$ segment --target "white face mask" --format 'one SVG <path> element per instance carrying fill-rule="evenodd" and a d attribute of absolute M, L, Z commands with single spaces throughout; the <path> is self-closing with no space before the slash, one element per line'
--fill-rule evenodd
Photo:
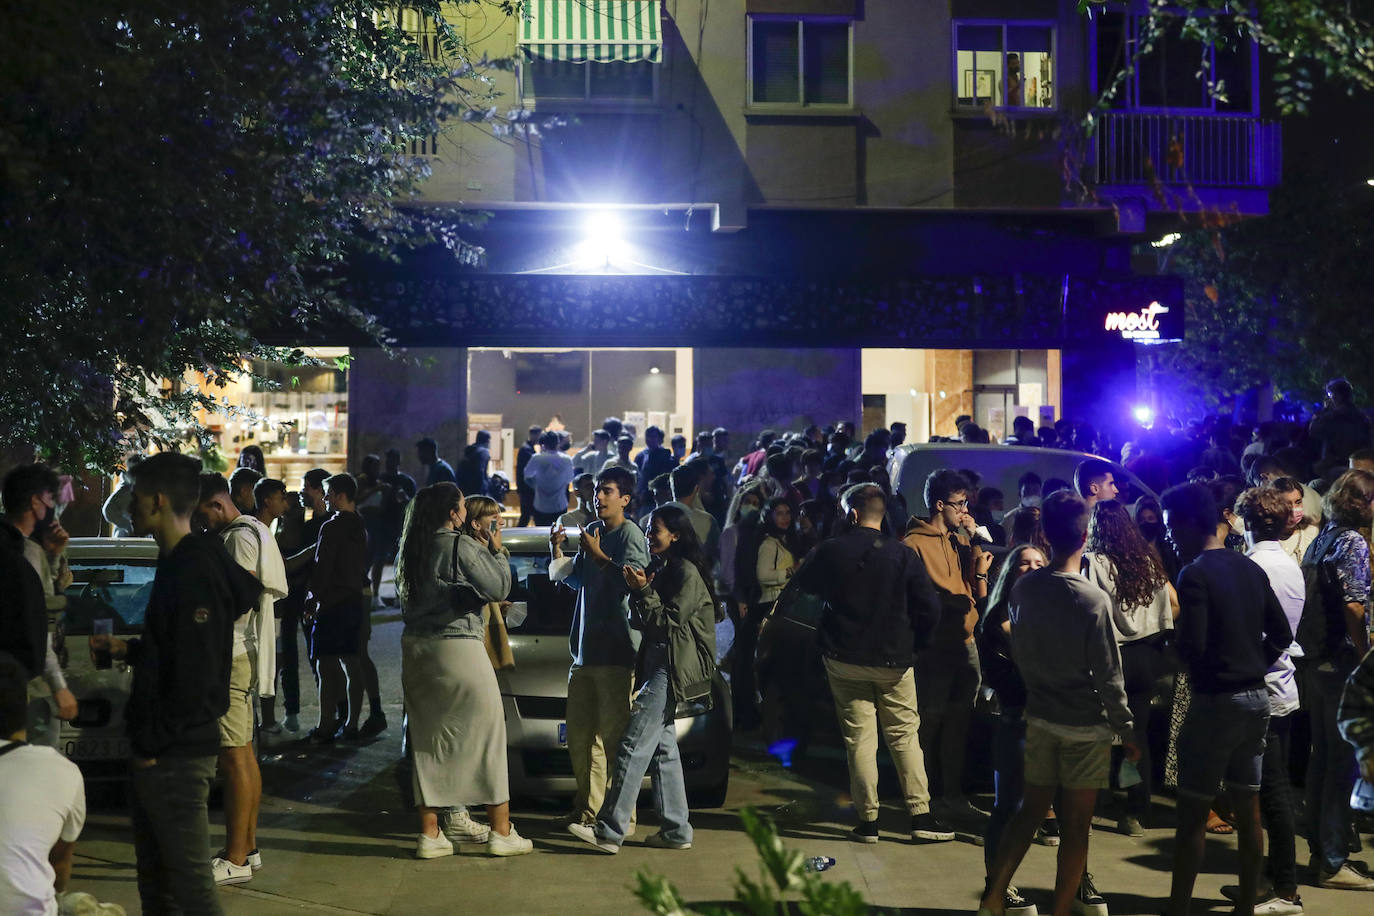
<path fill-rule="evenodd" d="M 1243 536 L 1247 533 L 1242 519 L 1238 516 L 1233 515 L 1230 520 L 1229 524 L 1233 532 L 1239 535 Z"/>
<path fill-rule="evenodd" d="M 1037 508 L 1041 506 L 1042 498 L 1040 495 L 1030 495 L 1025 497 L 1021 500 L 1021 504 L 1026 507 Z"/>

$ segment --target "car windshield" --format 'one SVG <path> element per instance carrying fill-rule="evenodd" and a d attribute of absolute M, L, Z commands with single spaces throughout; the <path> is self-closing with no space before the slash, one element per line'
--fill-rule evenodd
<path fill-rule="evenodd" d="M 510 560 L 512 575 L 512 588 L 507 600 L 527 603 L 527 619 L 513 631 L 513 635 L 567 635 L 570 629 L 575 605 L 576 593 L 571 589 L 552 583 L 548 573 L 550 559 L 548 552 L 540 554 L 511 553 Z"/>
<path fill-rule="evenodd" d="M 146 609 L 156 571 L 156 559 L 124 560 L 103 562 L 99 560 L 73 560 L 70 565 L 74 580 L 65 591 L 66 605 L 63 617 L 63 628 L 68 635 L 86 635 L 92 633 L 92 621 L 98 619 L 113 619 L 115 632 L 121 634 L 142 632 Z"/>

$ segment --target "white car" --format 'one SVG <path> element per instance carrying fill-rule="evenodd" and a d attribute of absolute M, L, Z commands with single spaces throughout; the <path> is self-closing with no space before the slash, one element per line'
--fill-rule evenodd
<path fill-rule="evenodd" d="M 57 646 L 68 686 L 78 701 L 78 714 L 73 721 L 61 723 L 57 749 L 79 766 L 88 780 L 116 780 L 125 778 L 129 748 L 124 715 L 132 684 L 132 670 L 116 660 L 109 669 L 96 669 L 88 643 L 95 620 L 110 620 L 114 636 L 125 639 L 142 635 L 144 615 L 156 570 L 159 549 L 153 540 L 134 538 L 72 538 L 66 552 L 74 579 L 65 592 L 66 604 L 57 621 Z"/>

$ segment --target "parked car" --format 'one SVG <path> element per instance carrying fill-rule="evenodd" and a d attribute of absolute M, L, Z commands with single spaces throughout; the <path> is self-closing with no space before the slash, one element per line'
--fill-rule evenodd
<path fill-rule="evenodd" d="M 572 794 L 576 788 L 567 747 L 567 689 L 570 654 L 568 637 L 575 605 L 575 591 L 549 580 L 548 527 L 505 530 L 502 541 L 511 553 L 512 579 L 511 601 L 527 604 L 527 618 L 509 632 L 515 667 L 497 672 L 507 723 L 509 772 L 512 795 Z M 680 703 L 676 711 L 676 730 L 689 798 L 694 807 L 716 807 L 724 802 L 729 779 L 729 763 L 733 726 L 729 688 L 720 672 L 716 674 L 710 703 Z M 578 531 L 571 529 L 563 551 L 570 557 L 577 548 Z"/>
<path fill-rule="evenodd" d="M 888 469 L 894 490 L 903 496 L 911 515 L 927 517 L 929 513 L 924 501 L 924 482 L 930 473 L 938 468 L 971 469 L 982 475 L 981 486 L 997 488 L 1004 493 L 1006 509 L 1014 507 L 1019 499 L 1018 480 L 1027 471 L 1033 471 L 1044 480 L 1058 478 L 1072 484 L 1076 467 L 1083 460 L 1096 457 L 1082 452 L 1024 446 L 939 442 L 933 443 L 907 444 L 899 447 L 889 462 Z M 1115 480 L 1120 488 L 1122 501 L 1132 501 L 1141 495 L 1158 495 L 1122 466 L 1112 461 Z"/>
<path fill-rule="evenodd" d="M 65 592 L 65 606 L 60 613 L 55 633 L 68 686 L 78 701 L 78 714 L 72 721 L 61 723 L 57 749 L 78 765 L 88 780 L 119 780 L 125 778 L 129 748 L 125 727 L 125 710 L 132 684 L 132 670 L 117 660 L 107 669 L 96 668 L 87 643 L 95 620 L 111 620 L 114 635 L 124 640 L 142 634 L 144 615 L 158 560 L 158 548 L 153 540 L 133 538 L 72 538 L 66 552 L 74 580 Z"/>

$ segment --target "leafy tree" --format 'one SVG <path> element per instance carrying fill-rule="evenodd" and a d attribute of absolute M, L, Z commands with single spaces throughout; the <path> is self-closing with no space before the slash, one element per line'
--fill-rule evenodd
<path fill-rule="evenodd" d="M 1142 57 L 1149 54 L 1171 23 L 1181 20 L 1181 37 L 1200 42 L 1203 49 L 1213 46 L 1225 48 L 1252 41 L 1274 61 L 1274 100 L 1281 114 L 1306 113 L 1316 83 L 1343 88 L 1348 94 L 1374 89 L 1374 31 L 1368 23 L 1369 3 L 1355 0 L 1263 0 L 1252 3 L 1217 4 L 1214 0 L 1148 0 L 1140 40 L 1114 82 L 1104 87 L 1099 106 L 1104 107 Z M 1199 61 L 1198 75 L 1214 96 L 1225 97 L 1228 88 L 1211 73 L 1205 54 Z M 1077 0 L 1078 11 L 1089 14 L 1108 4 L 1108 0 Z"/>
<path fill-rule="evenodd" d="M 168 438 L 169 427 L 192 426 L 196 409 L 216 407 L 216 390 L 243 372 L 245 354 L 303 360 L 261 344 L 324 327 L 350 329 L 385 344 L 385 334 L 372 317 L 340 295 L 339 278 L 359 258 L 392 256 L 400 245 L 441 243 L 468 261 L 482 254 L 458 238 L 456 216 L 408 206 L 429 168 L 408 144 L 433 137 L 453 118 L 495 118 L 492 84 L 460 35 L 444 21 L 439 0 L 404 3 L 406 23 L 426 23 L 433 41 L 424 48 L 398 18 L 398 4 L 363 0 L 203 0 L 190 4 L 165 0 L 13 0 L 0 39 L 0 284 L 5 296 L 5 346 L 0 354 L 0 440 L 35 444 L 56 460 L 102 468 L 116 467 L 126 449 Z M 201 372 L 207 384 L 160 390 L 163 379 L 180 380 L 188 372 Z M 510 14 L 511 0 L 461 0 L 447 8 L 486 4 Z"/>
<path fill-rule="evenodd" d="M 1185 276 L 1188 323 L 1184 342 L 1159 348 L 1160 365 L 1170 377 L 1169 388 L 1214 406 L 1269 381 L 1279 390 L 1317 401 L 1326 379 L 1343 375 L 1364 393 L 1374 392 L 1374 329 L 1366 319 L 1368 290 L 1374 287 L 1374 187 L 1343 187 L 1325 174 L 1309 172 L 1295 174 L 1271 195 L 1271 213 L 1263 218 L 1185 232 L 1167 251 L 1165 270 Z"/>

